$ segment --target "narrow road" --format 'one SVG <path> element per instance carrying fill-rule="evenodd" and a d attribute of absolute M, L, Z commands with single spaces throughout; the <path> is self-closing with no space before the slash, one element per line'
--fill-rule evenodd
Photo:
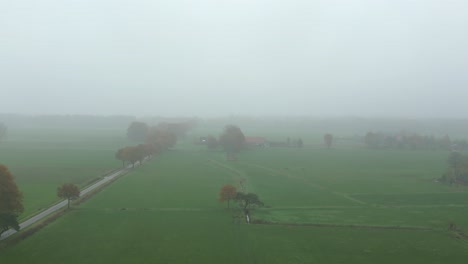
<path fill-rule="evenodd" d="M 56 212 L 62 208 L 67 206 L 67 200 L 64 200 L 54 205 L 32 217 L 20 223 L 20 229 L 23 229 L 43 219 L 47 216 L 55 212 Z M 133 167 L 130 165 L 125 168 L 119 170 L 111 174 L 106 176 L 101 180 L 91 185 L 85 189 L 80 191 L 80 197 L 90 192 L 103 185 L 124 173 L 129 171 Z M 13 229 L 9 229 L 9 230 L 5 232 L 0 236 L 0 240 L 3 240 L 17 232 Z M 135 168 L 136 167 L 142 164 L 135 164 Z"/>

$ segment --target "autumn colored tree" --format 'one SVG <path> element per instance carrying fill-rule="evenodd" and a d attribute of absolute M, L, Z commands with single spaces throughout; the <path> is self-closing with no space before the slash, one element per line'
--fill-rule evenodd
<path fill-rule="evenodd" d="M 154 128 L 149 131 L 149 132 L 146 139 L 146 143 L 149 144 L 154 144 L 161 147 L 163 149 L 168 149 L 172 147 L 176 144 L 177 140 L 177 138 L 176 134 L 168 130 L 162 129 Z"/>
<path fill-rule="evenodd" d="M 68 209 L 70 206 L 70 201 L 75 199 L 79 198 L 80 194 L 80 190 L 79 189 L 76 185 L 72 184 L 63 184 L 62 186 L 57 189 L 57 195 L 58 197 L 63 199 L 67 199 L 68 203 Z"/>
<path fill-rule="evenodd" d="M 125 163 L 126 159 L 125 154 L 125 148 L 121 148 L 123 149 L 120 149 L 116 152 L 115 157 L 118 160 L 122 161 L 122 166 L 125 167 Z"/>
<path fill-rule="evenodd" d="M 192 121 L 173 122 L 169 123 L 170 122 L 162 122 L 158 124 L 157 129 L 166 130 L 171 132 L 175 134 L 177 138 L 185 138 L 187 132 L 195 126 L 194 120 L 190 120 Z"/>
<path fill-rule="evenodd" d="M 138 146 L 137 144 L 135 151 L 138 153 L 136 153 L 138 160 L 140 163 L 141 164 L 145 158 L 151 155 L 150 150 L 148 146 L 148 144 L 139 144 Z"/>
<path fill-rule="evenodd" d="M 143 149 L 145 156 L 152 157 L 154 155 L 158 154 L 160 151 L 160 146 L 156 144 L 147 144 L 149 143 L 145 144 L 144 145 Z"/>
<path fill-rule="evenodd" d="M 329 133 L 328 133 L 324 135 L 324 142 L 327 147 L 327 148 L 331 148 L 331 147 L 333 140 L 333 135 Z"/>
<path fill-rule="evenodd" d="M 240 128 L 234 125 L 227 125 L 224 129 L 224 130 L 220 138 L 219 142 L 223 147 L 227 154 L 228 158 L 232 159 L 235 153 L 239 152 L 242 146 L 245 141 L 245 137 L 243 133 Z"/>
<path fill-rule="evenodd" d="M 221 188 L 219 195 L 219 200 L 220 202 L 224 202 L 227 201 L 227 207 L 230 208 L 230 200 L 234 199 L 236 196 L 237 192 L 236 188 L 233 185 L 227 184 Z"/>
<path fill-rule="evenodd" d="M 22 213 L 24 208 L 22 203 L 23 199 L 22 194 L 19 190 L 16 184 L 12 175 L 6 166 L 0 164 L 0 236 L 6 231 L 11 228 L 12 228 L 18 231 L 20 229 L 17 217 Z"/>
<path fill-rule="evenodd" d="M 127 129 L 127 137 L 129 140 L 136 141 L 143 141 L 146 139 L 149 129 L 147 123 L 135 121 L 131 123 Z"/>
<path fill-rule="evenodd" d="M 135 167 L 135 163 L 140 160 L 141 156 L 141 155 L 138 148 L 134 146 L 128 146 L 130 147 L 126 147 L 123 151 L 123 153 L 125 160 L 132 164 L 133 169 Z"/>
<path fill-rule="evenodd" d="M 132 164 L 132 167 L 135 167 L 135 163 L 139 161 L 141 165 L 145 157 L 149 157 L 153 155 L 159 153 L 160 149 L 157 145 L 153 144 L 140 144 L 136 146 L 129 146 L 118 150 L 115 155 L 116 159 L 121 160 L 124 167 L 125 167 L 125 162 L 128 162 Z"/>

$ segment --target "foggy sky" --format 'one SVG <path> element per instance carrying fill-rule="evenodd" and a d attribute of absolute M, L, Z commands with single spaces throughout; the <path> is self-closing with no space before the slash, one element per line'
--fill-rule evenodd
<path fill-rule="evenodd" d="M 132 0 L 0 0 L 0 112 L 36 114 L 107 114 L 210 116 L 234 114 L 242 115 L 373 116 L 412 117 L 468 117 L 468 1 L 464 0 L 285 0 L 281 1 L 269 0 Z"/>

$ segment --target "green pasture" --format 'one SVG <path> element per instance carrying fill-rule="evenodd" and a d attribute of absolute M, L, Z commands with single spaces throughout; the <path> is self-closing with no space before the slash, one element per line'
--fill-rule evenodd
<path fill-rule="evenodd" d="M 447 230 L 449 223 L 454 222 L 463 229 L 468 229 L 468 194 L 464 188 L 446 186 L 434 181 L 445 169 L 446 152 L 430 151 L 424 152 L 387 150 L 306 148 L 302 149 L 276 148 L 247 150 L 239 154 L 237 162 L 226 162 L 224 153 L 185 143 L 155 158 L 119 180 L 42 230 L 18 244 L 0 252 L 0 262 L 11 263 L 63 263 L 64 258 L 70 263 L 377 263 L 465 263 L 468 256 L 468 241 L 455 232 Z M 221 185 L 229 183 L 239 187 L 239 180 L 245 181 L 247 191 L 257 193 L 266 205 L 252 212 L 253 218 L 273 222 L 277 225 L 234 223 L 232 215 L 237 210 L 228 210 L 216 200 Z M 335 226 L 316 227 L 307 224 L 326 224 Z M 375 227 L 391 227 L 395 229 L 380 229 Z"/>
<path fill-rule="evenodd" d="M 20 189 L 23 193 L 25 210 L 21 217 L 26 217 L 58 200 L 56 196 L 56 188 L 63 183 L 73 183 L 82 186 L 94 180 L 110 170 L 118 168 L 120 164 L 114 157 L 116 149 L 125 145 L 125 136 L 122 131 L 111 130 L 83 129 L 37 129 L 10 129 L 8 140 L 0 142 L 0 163 L 6 165 L 13 174 Z"/>
<path fill-rule="evenodd" d="M 7 263 L 63 263 L 64 259 L 69 263 L 219 263 L 396 263 L 465 263 L 468 252 L 466 243 L 456 241 L 444 233 L 425 231 L 377 230 L 338 228 L 321 228 L 261 225 L 246 225 L 232 224 L 228 214 L 221 210 L 208 212 L 160 211 L 102 209 L 81 208 L 72 212 L 15 247 L 0 253 L 0 261 Z"/>

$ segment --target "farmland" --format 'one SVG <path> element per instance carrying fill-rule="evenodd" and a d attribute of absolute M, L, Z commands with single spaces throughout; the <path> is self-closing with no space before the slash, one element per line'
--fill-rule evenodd
<path fill-rule="evenodd" d="M 20 218 L 25 218 L 58 200 L 56 196 L 56 188 L 63 183 L 72 183 L 83 186 L 110 170 L 118 168 L 120 164 L 115 160 L 114 155 L 116 149 L 125 143 L 124 133 L 120 130 L 66 129 L 51 129 L 37 128 L 35 129 L 11 129 L 8 140 L 0 143 L 0 163 L 7 165 L 14 176 L 18 185 L 24 196 L 24 203 L 25 211 Z"/>
<path fill-rule="evenodd" d="M 302 149 L 284 148 L 256 148 L 241 152 L 236 162 L 227 162 L 222 151 L 207 151 L 203 146 L 194 146 L 185 142 L 138 168 L 24 241 L 1 252 L 0 261 L 20 263 L 34 262 L 45 263 L 63 263 L 64 258 L 69 263 L 327 263 L 439 263 L 443 262 L 464 263 L 468 254 L 468 242 L 458 234 L 447 230 L 448 223 L 453 222 L 462 227 L 468 227 L 468 194 L 463 188 L 444 185 L 433 181 L 445 171 L 448 151 L 372 150 L 363 148 L 337 148 L 307 147 Z M 245 180 L 247 191 L 257 193 L 266 206 L 252 211 L 253 219 L 264 220 L 264 224 L 233 223 L 232 212 L 216 200 L 221 185 L 227 184 L 238 185 L 240 180 Z M 110 146 L 117 145 L 118 136 L 115 141 L 109 140 L 98 147 L 102 156 L 90 156 L 88 168 L 97 172 L 115 164 Z M 107 161 L 103 156 L 106 151 L 112 156 Z"/>

